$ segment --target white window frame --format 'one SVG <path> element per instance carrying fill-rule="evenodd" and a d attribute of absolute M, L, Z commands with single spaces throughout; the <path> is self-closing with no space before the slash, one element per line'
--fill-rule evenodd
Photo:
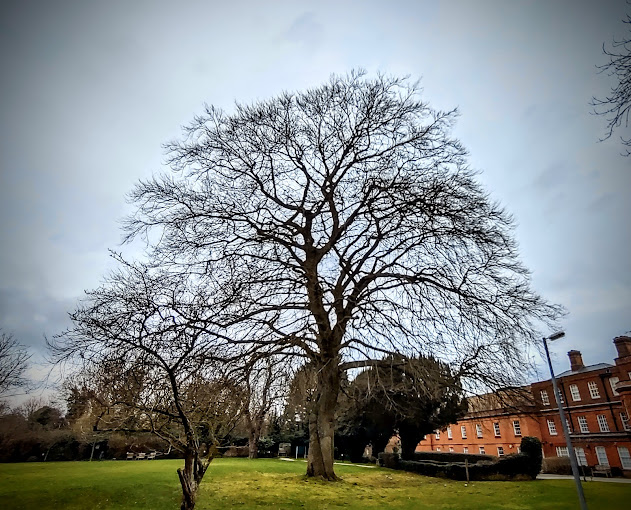
<path fill-rule="evenodd" d="M 453 437 L 451 426 L 448 426 L 447 429 L 447 435 L 448 439 L 452 439 Z"/>
<path fill-rule="evenodd" d="M 549 434 L 554 436 L 558 435 L 558 434 L 555 423 L 553 419 L 548 419 L 547 422 L 549 433 Z"/>
<path fill-rule="evenodd" d="M 549 406 L 550 404 L 550 402 L 548 394 L 546 390 L 541 390 L 540 394 L 541 394 L 542 405 Z"/>
<path fill-rule="evenodd" d="M 498 446 L 497 449 L 498 457 L 501 457 L 505 455 L 503 446 Z"/>
<path fill-rule="evenodd" d="M 578 466 L 588 466 L 584 450 L 582 447 L 575 447 L 574 449 L 577 461 Z"/>
<path fill-rule="evenodd" d="M 557 457 L 569 457 L 568 448 L 567 446 L 557 446 L 556 449 L 556 453 Z"/>
<path fill-rule="evenodd" d="M 441 451 L 441 447 L 436 447 L 436 451 L 440 451 L 439 452 Z"/>
<path fill-rule="evenodd" d="M 601 446 L 596 446 L 595 449 L 596 454 L 598 462 L 598 464 L 606 466 L 609 466 L 609 463 L 605 447 Z"/>
<path fill-rule="evenodd" d="M 615 396 L 619 396 L 619 392 L 617 392 L 615 388 L 617 383 L 619 382 L 619 377 L 615 376 L 613 376 L 609 378 L 609 382 L 612 390 L 612 394 Z"/>
<path fill-rule="evenodd" d="M 463 447 L 463 453 L 469 453 L 469 451 L 468 447 Z"/>
<path fill-rule="evenodd" d="M 621 446 L 617 447 L 619 458 L 621 463 L 621 467 L 624 469 L 631 470 L 631 456 L 627 447 L 619 447 Z"/>
<path fill-rule="evenodd" d="M 467 438 L 467 434 L 466 427 L 467 426 L 463 425 L 461 427 L 461 435 L 462 439 L 466 439 Z"/>
<path fill-rule="evenodd" d="M 610 430 L 606 417 L 606 415 L 600 414 L 598 416 L 597 414 L 597 419 L 599 427 L 600 432 L 607 433 L 605 432 L 610 432 Z"/>
<path fill-rule="evenodd" d="M 584 416 L 579 416 L 577 419 L 578 421 L 580 432 L 584 434 L 589 433 L 589 428 L 587 420 L 588 419 Z"/>
<path fill-rule="evenodd" d="M 499 422 L 495 422 L 493 423 L 494 433 L 495 437 L 501 437 L 501 431 L 500 427 Z"/>
<path fill-rule="evenodd" d="M 454 448 L 451 446 L 449 446 L 448 451 L 450 452 L 454 452 Z"/>
<path fill-rule="evenodd" d="M 478 438 L 482 438 L 483 436 L 482 426 L 481 424 L 477 424 L 475 425 L 476 431 L 476 437 Z"/>
<path fill-rule="evenodd" d="M 479 449 L 479 454 L 480 454 L 484 455 L 485 453 L 485 448 L 484 446 L 480 446 Z"/>
<path fill-rule="evenodd" d="M 592 399 L 599 399 L 600 395 L 597 383 L 594 381 L 589 381 L 588 384 L 588 388 Z"/>
<path fill-rule="evenodd" d="M 626 412 L 620 412 L 620 419 L 624 430 L 627 431 L 631 430 L 631 425 L 629 421 L 629 418 Z"/>
<path fill-rule="evenodd" d="M 558 396 L 558 402 L 563 405 L 565 404 L 564 398 L 563 397 L 563 393 L 560 387 L 559 387 L 557 392 Z"/>
<path fill-rule="evenodd" d="M 513 420 L 513 426 L 514 434 L 516 437 L 520 437 L 522 435 L 521 430 L 520 421 L 518 420 Z"/>
<path fill-rule="evenodd" d="M 579 390 L 578 385 L 572 383 L 569 387 L 571 395 L 573 401 L 581 401 L 580 391 Z"/>
<path fill-rule="evenodd" d="M 436 430 L 435 433 L 435 439 L 438 440 L 440 439 L 440 431 Z"/>

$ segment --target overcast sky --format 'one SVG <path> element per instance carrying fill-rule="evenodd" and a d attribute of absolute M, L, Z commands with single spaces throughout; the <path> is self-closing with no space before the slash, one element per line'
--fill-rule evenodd
<path fill-rule="evenodd" d="M 631 329 L 631 158 L 623 158 L 618 136 L 601 143 L 606 119 L 591 114 L 590 98 L 605 96 L 614 82 L 595 67 L 606 62 L 601 45 L 629 33 L 622 20 L 631 7 L 623 1 L 321 1 L 210 1 L 2 1 L 0 11 L 0 326 L 35 351 L 37 360 L 45 353 L 43 335 L 51 336 L 68 326 L 67 315 L 85 290 L 97 286 L 110 265 L 107 249 L 131 250 L 120 246 L 120 220 L 129 209 L 124 197 L 137 180 L 164 169 L 162 144 L 174 138 L 206 102 L 231 111 L 235 101 L 248 102 L 321 84 L 332 74 L 362 68 L 421 79 L 425 100 L 441 110 L 458 106 L 462 114 L 454 132 L 470 152 L 470 160 L 490 194 L 514 214 L 523 260 L 532 271 L 534 287 L 550 301 L 564 305 L 569 313 L 561 324 L 568 336 L 552 345 L 557 371 L 568 369 L 567 350 L 581 349 L 585 363 L 611 362 L 616 355 L 611 339 Z"/>

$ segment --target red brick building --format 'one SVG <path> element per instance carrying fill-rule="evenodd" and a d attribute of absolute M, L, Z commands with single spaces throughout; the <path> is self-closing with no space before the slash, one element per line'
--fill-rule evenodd
<path fill-rule="evenodd" d="M 613 364 L 603 363 L 585 366 L 580 351 L 569 351 L 570 369 L 556 376 L 569 426 L 570 434 L 579 465 L 592 466 L 599 464 L 621 469 L 627 475 L 631 475 L 631 425 L 629 421 L 631 414 L 631 336 L 623 336 L 613 339 L 618 355 Z M 432 450 L 490 454 L 500 456 L 518 451 L 522 436 L 536 436 L 541 440 L 544 457 L 562 457 L 568 454 L 551 381 L 547 380 L 534 383 L 508 398 L 501 398 L 496 395 L 484 395 L 469 399 L 469 412 L 463 419 L 444 430 L 428 436 L 418 445 L 417 450 L 422 451 Z"/>

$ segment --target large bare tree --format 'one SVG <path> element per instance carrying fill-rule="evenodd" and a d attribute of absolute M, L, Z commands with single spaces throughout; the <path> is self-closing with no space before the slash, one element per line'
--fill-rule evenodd
<path fill-rule="evenodd" d="M 333 441 L 336 404 L 343 370 L 368 365 L 390 353 L 431 354 L 457 366 L 458 376 L 499 386 L 523 372 L 527 349 L 536 339 L 536 321 L 552 322 L 560 310 L 548 304 L 530 288 L 529 273 L 519 261 L 511 217 L 486 194 L 467 165 L 463 146 L 449 134 L 458 112 L 434 110 L 419 97 L 419 88 L 405 79 L 382 76 L 371 79 L 359 71 L 346 76 L 335 76 L 319 87 L 237 107 L 232 115 L 210 106 L 186 129 L 184 138 L 167 146 L 173 172 L 138 184 L 130 195 L 137 208 L 126 224 L 127 240 L 146 235 L 157 261 L 186 272 L 211 272 L 215 281 L 231 281 L 240 291 L 240 302 L 231 308 L 230 336 L 246 355 L 260 356 L 280 353 L 305 357 L 317 373 L 317 389 L 309 409 L 310 439 L 307 474 L 335 480 L 333 465 Z"/>
<path fill-rule="evenodd" d="M 150 268 L 146 265 L 127 263 L 119 258 L 121 267 L 107 278 L 100 288 L 89 292 L 77 310 L 72 313 L 73 328 L 55 338 L 52 348 L 57 360 L 79 360 L 83 371 L 84 388 L 90 395 L 93 427 L 97 430 L 149 431 L 166 440 L 184 455 L 184 468 L 178 470 L 183 496 L 181 508 L 187 510 L 194 508 L 198 488 L 212 457 L 202 444 L 204 439 L 213 444 L 239 420 L 242 403 L 236 396 L 236 387 L 222 375 L 222 335 L 214 325 L 217 311 L 222 307 L 219 295 L 209 297 L 202 288 L 189 278 Z"/>

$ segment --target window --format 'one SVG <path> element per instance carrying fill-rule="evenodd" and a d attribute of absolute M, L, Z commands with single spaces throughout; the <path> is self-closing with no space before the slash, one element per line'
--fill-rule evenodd
<path fill-rule="evenodd" d="M 437 451 L 441 451 L 441 447 L 437 447 L 436 450 Z"/>
<path fill-rule="evenodd" d="M 579 401 L 582 399 L 581 398 L 578 386 L 575 384 L 573 384 L 569 386 L 569 387 L 571 395 L 573 401 Z"/>
<path fill-rule="evenodd" d="M 579 416 L 578 418 L 578 422 L 581 434 L 582 433 L 589 433 L 589 429 L 586 417 L 584 416 Z"/>
<path fill-rule="evenodd" d="M 483 436 L 482 432 L 482 428 L 481 424 L 476 424 L 476 437 L 478 438 L 482 438 Z"/>
<path fill-rule="evenodd" d="M 619 381 L 619 378 L 614 376 L 615 377 L 610 377 L 609 382 L 614 396 L 618 396 L 619 394 L 616 390 L 616 386 Z"/>
<path fill-rule="evenodd" d="M 448 426 L 447 429 L 447 435 L 448 439 L 452 439 L 453 437 L 452 430 L 450 426 Z"/>
<path fill-rule="evenodd" d="M 517 446 L 517 453 L 520 454 L 521 452 L 521 447 L 519 446 Z"/>
<path fill-rule="evenodd" d="M 588 466 L 584 450 L 582 447 L 575 447 L 574 449 L 578 465 L 581 466 Z"/>
<path fill-rule="evenodd" d="M 435 439 L 439 440 L 440 438 L 440 433 L 437 429 L 437 431 L 435 431 Z"/>
<path fill-rule="evenodd" d="M 494 422 L 496 423 L 493 423 L 495 437 L 500 437 L 500 426 L 498 422 Z"/>
<path fill-rule="evenodd" d="M 605 415 L 597 415 L 598 424 L 599 426 L 600 432 L 609 432 L 610 430 Z"/>
<path fill-rule="evenodd" d="M 541 390 L 540 395 L 541 393 L 541 398 L 543 405 L 547 405 L 546 406 L 550 405 L 549 397 L 547 391 L 545 390 Z"/>
<path fill-rule="evenodd" d="M 567 446 L 557 446 L 556 449 L 557 457 L 569 457 L 568 450 Z"/>
<path fill-rule="evenodd" d="M 591 382 L 588 382 L 588 387 L 590 394 L 591 398 L 594 399 L 600 398 L 600 396 L 597 384 L 593 381 L 589 381 Z"/>
<path fill-rule="evenodd" d="M 561 404 L 565 404 L 562 391 L 561 392 L 561 388 L 559 388 L 557 392 L 558 398 L 558 403 Z"/>
<path fill-rule="evenodd" d="M 557 435 L 557 430 L 553 419 L 548 419 L 547 422 L 550 435 Z"/>
<path fill-rule="evenodd" d="M 480 446 L 479 449 L 479 453 L 481 454 L 485 454 L 485 448 L 484 446 Z"/>
<path fill-rule="evenodd" d="M 454 448 L 450 446 L 449 448 L 449 452 L 454 452 Z"/>
<path fill-rule="evenodd" d="M 572 425 L 570 420 L 568 419 L 570 418 L 566 418 L 566 425 L 569 433 L 570 431 L 570 434 L 573 430 L 572 429 Z"/>
<path fill-rule="evenodd" d="M 466 426 L 462 425 L 461 428 L 461 435 L 462 439 L 466 439 L 467 437 Z"/>
<path fill-rule="evenodd" d="M 621 412 L 620 414 L 620 418 L 623 428 L 623 429 L 628 431 L 631 430 L 631 426 L 630 425 L 628 416 L 625 412 Z"/>
<path fill-rule="evenodd" d="M 498 457 L 500 457 L 504 456 L 504 451 L 503 446 L 499 446 L 497 447 Z"/>
<path fill-rule="evenodd" d="M 602 465 L 609 466 L 609 464 L 605 448 L 606 447 L 598 446 L 595 449 L 598 461 L 598 464 Z"/>
<path fill-rule="evenodd" d="M 520 424 L 519 420 L 514 420 L 513 423 L 514 435 L 517 436 L 521 436 L 521 431 Z"/>
<path fill-rule="evenodd" d="M 627 447 L 618 447 L 617 450 L 618 450 L 618 454 L 620 459 L 622 468 L 625 469 L 631 469 L 631 456 Z"/>
<path fill-rule="evenodd" d="M 468 447 L 464 447 L 463 449 L 463 453 L 469 453 Z"/>

